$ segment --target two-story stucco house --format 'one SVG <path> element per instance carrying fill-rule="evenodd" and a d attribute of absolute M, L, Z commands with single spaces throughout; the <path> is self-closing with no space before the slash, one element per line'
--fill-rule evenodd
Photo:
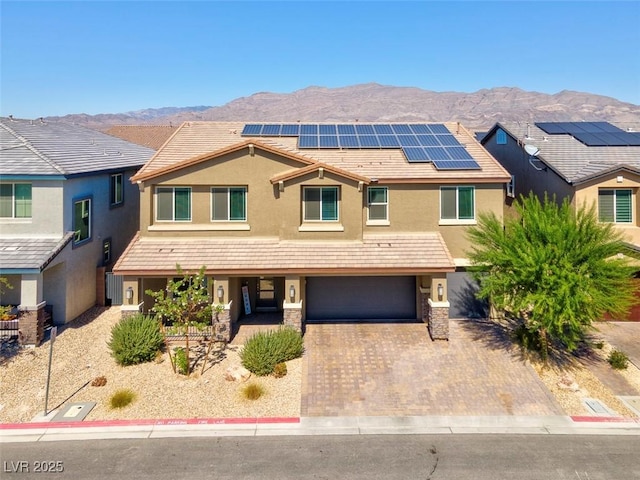
<path fill-rule="evenodd" d="M 207 122 L 186 122 L 132 179 L 141 188 L 140 230 L 113 269 L 123 277 L 129 300 L 122 309 L 150 308 L 153 300 L 143 292 L 163 288 L 169 278 L 176 277 L 176 264 L 191 272 L 205 265 L 211 296 L 225 307 L 217 325 L 219 337 L 228 339 L 233 325 L 243 314 L 262 309 L 281 311 L 285 323 L 301 328 L 305 322 L 346 320 L 425 319 L 433 338 L 447 338 L 449 311 L 455 296 L 447 285 L 447 278 L 465 269 L 468 246 L 464 230 L 475 223 L 479 212 L 489 210 L 502 217 L 505 184 L 511 177 L 460 124 L 258 124 Z"/>
<path fill-rule="evenodd" d="M 640 194 L 640 132 L 629 126 L 624 129 L 606 122 L 543 122 L 535 123 L 499 122 L 482 138 L 482 145 L 513 175 L 507 192 L 513 197 L 532 192 L 542 199 L 546 193 L 551 199 L 555 194 L 557 202 L 569 197 L 573 206 L 595 206 L 600 221 L 612 223 L 615 229 L 622 233 L 630 249 L 640 252 Z M 634 308 L 630 313 L 630 319 L 640 319 L 640 309 Z"/>
<path fill-rule="evenodd" d="M 99 266 L 109 270 L 138 229 L 139 196 L 137 187 L 130 182 L 130 177 L 150 158 L 154 151 L 96 131 L 67 123 L 0 118 L 0 275 L 8 279 L 13 288 L 3 293 L 0 304 L 17 306 L 21 312 L 20 329 L 27 343 L 39 343 L 42 338 L 43 317 L 50 315 L 56 324 L 66 323 L 96 304 L 97 273 Z"/>

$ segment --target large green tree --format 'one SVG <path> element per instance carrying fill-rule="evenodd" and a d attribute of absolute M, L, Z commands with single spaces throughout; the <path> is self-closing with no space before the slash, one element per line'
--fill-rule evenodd
<path fill-rule="evenodd" d="M 620 254 L 624 247 L 621 237 L 611 224 L 599 222 L 594 207 L 583 206 L 574 210 L 567 198 L 560 204 L 545 196 L 543 202 L 531 193 L 528 197 L 520 196 L 515 205 L 517 215 L 507 219 L 504 224 L 493 214 L 481 214 L 477 225 L 470 228 L 468 235 L 474 246 L 468 255 L 474 265 L 473 270 L 480 286 L 478 296 L 491 302 L 498 309 L 523 320 L 525 328 L 539 340 L 545 358 L 549 340 L 557 340 L 572 352 L 591 326 L 593 321 L 602 318 L 606 312 L 616 316 L 625 313 L 634 302 L 634 284 L 631 279 L 635 270 Z"/>

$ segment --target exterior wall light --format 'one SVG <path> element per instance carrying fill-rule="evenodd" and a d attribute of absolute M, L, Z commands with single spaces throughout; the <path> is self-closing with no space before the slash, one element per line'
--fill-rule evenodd
<path fill-rule="evenodd" d="M 294 285 L 292 285 L 294 284 L 290 285 L 289 292 L 290 299 L 292 303 L 295 301 L 295 295 L 296 291 Z"/>
<path fill-rule="evenodd" d="M 444 293 L 444 289 L 442 284 L 440 282 L 437 286 L 437 290 L 438 300 L 441 301 L 442 301 Z"/>
<path fill-rule="evenodd" d="M 126 298 L 129 304 L 131 304 L 133 299 L 133 296 L 134 292 L 132 287 L 130 286 L 126 289 L 125 294 Z"/>
<path fill-rule="evenodd" d="M 224 289 L 222 285 L 219 285 L 217 289 L 217 296 L 220 303 L 223 303 L 224 297 Z"/>

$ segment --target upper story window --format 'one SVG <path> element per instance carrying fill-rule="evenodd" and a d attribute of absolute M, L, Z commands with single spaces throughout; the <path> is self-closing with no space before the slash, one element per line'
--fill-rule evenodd
<path fill-rule="evenodd" d="M 499 128 L 496 133 L 496 143 L 499 145 L 506 145 L 507 143 L 507 136 L 505 131 Z"/>
<path fill-rule="evenodd" d="M 156 187 L 156 221 L 191 221 L 191 187 Z"/>
<path fill-rule="evenodd" d="M 321 221 L 334 222 L 338 220 L 339 187 L 303 187 L 303 203 L 304 221 Z"/>
<path fill-rule="evenodd" d="M 92 202 L 90 197 L 83 199 L 74 201 L 73 208 L 73 214 L 74 244 L 78 244 L 86 241 L 91 238 L 92 221 L 91 214 L 91 206 Z"/>
<path fill-rule="evenodd" d="M 120 173 L 110 175 L 110 189 L 109 193 L 110 197 L 110 206 L 117 206 L 123 204 L 124 200 L 124 192 L 123 175 L 124 174 Z"/>
<path fill-rule="evenodd" d="M 471 186 L 448 186 L 440 188 L 440 215 L 441 223 L 472 223 L 475 219 L 475 187 Z"/>
<path fill-rule="evenodd" d="M 29 183 L 4 183 L 0 185 L 0 218 L 32 218 L 32 185 Z"/>
<path fill-rule="evenodd" d="M 598 193 L 598 205 L 599 219 L 601 222 L 620 223 L 632 223 L 632 189 L 600 189 Z"/>
<path fill-rule="evenodd" d="M 388 221 L 388 187 L 368 187 L 368 221 Z"/>
<path fill-rule="evenodd" d="M 212 187 L 211 192 L 212 201 L 211 208 L 211 217 L 212 221 L 241 221 L 243 222 L 247 220 L 246 203 L 246 197 L 247 191 L 246 187 Z"/>

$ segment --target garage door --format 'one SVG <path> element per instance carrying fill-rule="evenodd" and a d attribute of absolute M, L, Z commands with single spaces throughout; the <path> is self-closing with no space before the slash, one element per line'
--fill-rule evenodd
<path fill-rule="evenodd" d="M 321 320 L 372 320 L 391 319 L 395 320 L 406 319 L 416 320 L 416 288 L 415 277 L 308 277 L 306 287 L 306 317 L 308 321 Z"/>

